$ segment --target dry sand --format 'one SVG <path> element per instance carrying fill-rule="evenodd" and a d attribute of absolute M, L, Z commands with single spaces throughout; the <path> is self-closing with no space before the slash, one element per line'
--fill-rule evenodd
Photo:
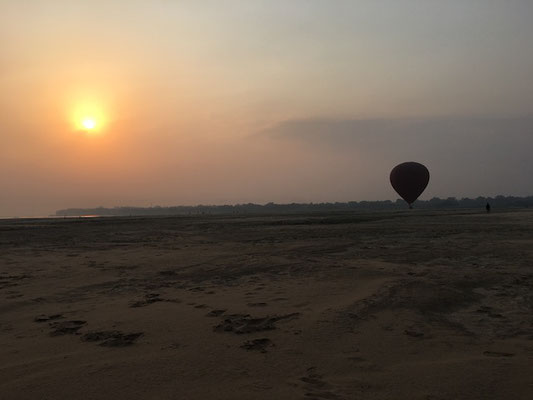
<path fill-rule="evenodd" d="M 202 217 L 0 220 L 0 399 L 533 399 L 533 211 L 485 214 L 478 212 L 413 212 L 251 217 Z"/>

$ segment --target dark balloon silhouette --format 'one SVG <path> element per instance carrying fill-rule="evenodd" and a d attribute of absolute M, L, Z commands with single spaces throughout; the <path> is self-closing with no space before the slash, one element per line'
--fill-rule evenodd
<path fill-rule="evenodd" d="M 429 182 L 430 175 L 428 169 L 422 164 L 415 162 L 405 162 L 394 167 L 390 174 L 390 180 L 391 184 L 397 193 L 409 204 L 409 208 L 412 208 L 411 204 L 423 193 Z"/>

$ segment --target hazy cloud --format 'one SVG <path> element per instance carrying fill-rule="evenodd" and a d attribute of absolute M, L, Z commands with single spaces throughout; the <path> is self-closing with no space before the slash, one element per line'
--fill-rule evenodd
<path fill-rule="evenodd" d="M 341 157 L 352 156 L 364 165 L 367 174 L 377 177 L 382 176 L 397 163 L 413 160 L 425 163 L 432 173 L 432 183 L 436 195 L 468 195 L 491 193 L 530 194 L 533 174 L 533 159 L 530 152 L 533 147 L 533 116 L 510 118 L 476 117 L 412 119 L 320 119 L 288 120 L 262 132 L 261 135 L 275 141 L 296 143 L 323 152 L 336 152 Z"/>

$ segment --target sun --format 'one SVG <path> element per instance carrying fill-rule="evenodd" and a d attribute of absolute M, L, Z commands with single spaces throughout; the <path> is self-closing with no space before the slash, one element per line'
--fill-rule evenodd
<path fill-rule="evenodd" d="M 81 123 L 81 124 L 84 128 L 88 130 L 92 130 L 95 129 L 96 125 L 96 122 L 94 118 L 93 118 L 87 117 L 89 118 L 84 118 Z"/>
<path fill-rule="evenodd" d="M 73 105 L 70 112 L 70 119 L 75 132 L 83 133 L 87 136 L 99 136 L 106 132 L 106 128 L 108 127 L 109 119 L 108 115 L 109 109 L 108 105 L 101 100 L 96 99 L 96 100 L 89 99 L 89 100 L 80 101 Z"/>

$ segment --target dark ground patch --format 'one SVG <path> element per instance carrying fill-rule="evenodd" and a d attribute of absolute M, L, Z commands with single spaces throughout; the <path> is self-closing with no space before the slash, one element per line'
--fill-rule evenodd
<path fill-rule="evenodd" d="M 144 307 L 157 302 L 169 302 L 178 303 L 179 301 L 180 300 L 172 299 L 167 299 L 161 298 L 159 293 L 148 293 L 150 294 L 146 294 L 144 299 L 142 300 L 136 301 L 130 304 L 130 307 L 133 308 Z"/>
<path fill-rule="evenodd" d="M 89 332 L 81 337 L 82 341 L 89 342 L 100 342 L 99 345 L 106 347 L 124 347 L 132 345 L 137 339 L 143 335 L 143 332 L 128 333 L 124 333 L 120 331 L 113 330 L 111 331 L 95 331 Z"/>
<path fill-rule="evenodd" d="M 206 316 L 211 317 L 217 317 L 225 313 L 227 311 L 224 309 L 215 309 L 206 314 Z"/>
<path fill-rule="evenodd" d="M 52 329 L 49 336 L 60 336 L 70 334 L 78 334 L 79 329 L 81 329 L 86 323 L 86 321 L 80 320 L 69 320 L 71 321 L 54 322 L 49 324 Z"/>
<path fill-rule="evenodd" d="M 281 320 L 285 320 L 295 318 L 301 314 L 297 313 L 290 313 L 292 314 L 268 316 L 260 318 L 255 318 L 247 314 L 235 314 L 227 316 L 222 322 L 214 327 L 214 332 L 232 332 L 236 334 L 243 334 L 266 331 L 276 329 L 275 323 Z"/>
<path fill-rule="evenodd" d="M 258 338 L 256 339 L 250 340 L 245 342 L 241 347 L 242 348 L 251 351 L 259 351 L 263 353 L 267 352 L 267 348 L 271 346 L 273 346 L 273 344 L 270 339 L 266 338 Z"/>
<path fill-rule="evenodd" d="M 48 315 L 42 314 L 38 316 L 37 315 L 34 319 L 34 322 L 42 323 L 43 322 L 47 322 L 51 320 L 54 320 L 64 318 L 62 314 L 58 314 Z"/>

